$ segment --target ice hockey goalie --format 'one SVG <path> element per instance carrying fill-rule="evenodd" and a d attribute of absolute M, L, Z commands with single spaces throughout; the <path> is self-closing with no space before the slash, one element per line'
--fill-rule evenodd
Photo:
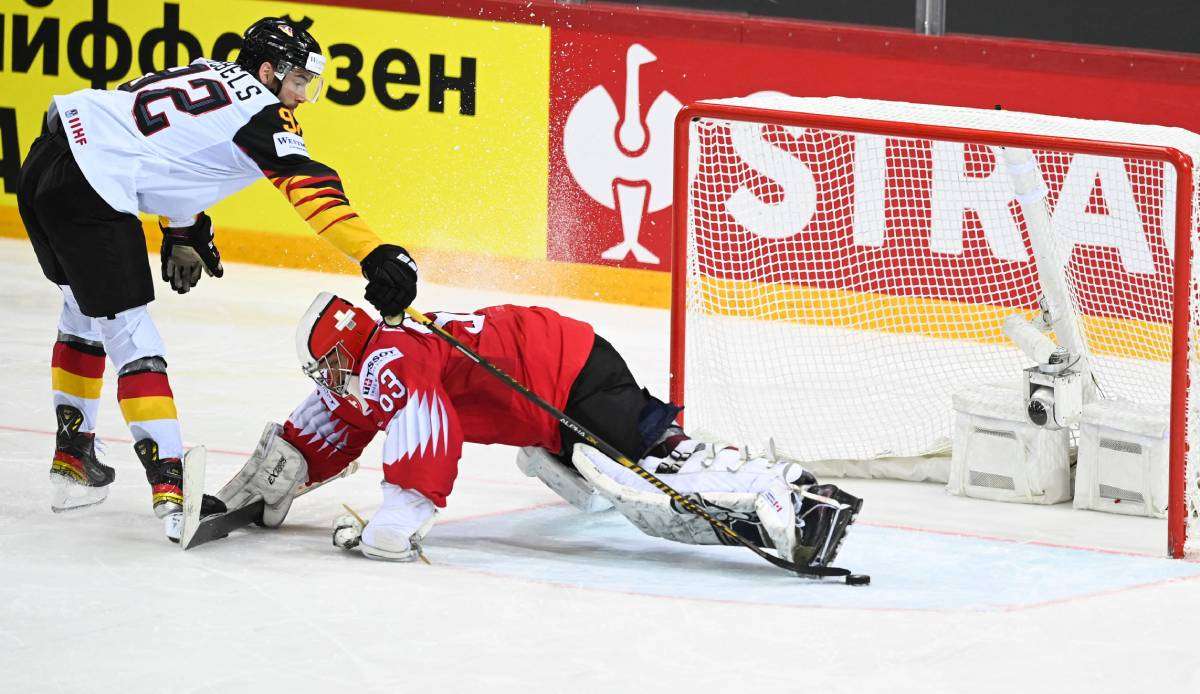
<path fill-rule="evenodd" d="M 358 456 L 377 432 L 383 431 L 383 504 L 367 523 L 348 515 L 335 520 L 334 545 L 377 559 L 408 561 L 419 555 L 421 541 L 452 493 L 464 442 L 522 446 L 518 462 L 527 475 L 537 477 L 579 509 L 590 512 L 614 508 L 647 534 L 690 544 L 720 544 L 729 542 L 705 521 L 673 505 L 670 498 L 595 449 L 419 323 L 408 319 L 392 327 L 339 297 L 324 292 L 315 299 L 297 328 L 296 345 L 302 366 L 318 385 L 282 427 L 268 426 L 254 456 L 218 495 L 233 509 L 262 497 L 267 506 L 264 524 L 280 525 L 298 489 L 333 477 Z M 638 385 L 620 354 L 587 324 L 543 308 L 502 305 L 465 313 L 432 313 L 430 320 L 683 494 L 758 547 L 773 549 L 784 559 L 811 566 L 826 566 L 835 557 L 847 528 L 861 508 L 861 500 L 831 485 L 821 485 L 798 463 L 689 437 L 674 423 L 680 408 L 658 399 Z"/>

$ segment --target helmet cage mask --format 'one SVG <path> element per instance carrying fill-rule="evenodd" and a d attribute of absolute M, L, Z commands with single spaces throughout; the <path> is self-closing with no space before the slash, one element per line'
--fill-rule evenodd
<path fill-rule="evenodd" d="M 352 395 L 350 387 L 354 378 L 356 360 L 342 341 L 339 341 L 323 355 L 301 367 L 304 373 L 319 386 L 323 387 L 341 396 Z"/>

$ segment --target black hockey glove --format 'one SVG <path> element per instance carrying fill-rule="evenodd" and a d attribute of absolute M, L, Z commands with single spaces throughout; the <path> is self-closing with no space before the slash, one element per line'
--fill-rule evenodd
<path fill-rule="evenodd" d="M 415 262 L 403 247 L 387 244 L 381 244 L 367 255 L 361 263 L 363 275 L 368 281 L 364 297 L 385 317 L 399 316 L 414 300 L 417 292 L 418 270 Z"/>
<path fill-rule="evenodd" d="M 163 237 L 160 255 L 163 280 L 170 283 L 174 291 L 181 294 L 186 293 L 199 282 L 202 267 L 209 276 L 223 277 L 223 269 L 219 252 L 214 243 L 211 219 L 202 211 L 197 217 L 195 223 L 186 227 L 162 227 Z"/>

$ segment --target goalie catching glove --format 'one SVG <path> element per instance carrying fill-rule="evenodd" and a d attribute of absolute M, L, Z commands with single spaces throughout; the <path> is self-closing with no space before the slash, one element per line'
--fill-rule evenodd
<path fill-rule="evenodd" d="M 282 438 L 282 427 L 274 423 L 267 423 L 254 452 L 243 467 L 218 493 L 218 498 L 225 503 L 230 510 L 235 510 L 262 498 L 264 505 L 262 524 L 267 527 L 280 527 L 298 491 L 308 481 L 308 468 L 304 455 Z"/>

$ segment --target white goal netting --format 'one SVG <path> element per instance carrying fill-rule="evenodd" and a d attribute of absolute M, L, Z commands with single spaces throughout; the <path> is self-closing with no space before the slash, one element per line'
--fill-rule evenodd
<path fill-rule="evenodd" d="M 771 437 L 780 451 L 806 461 L 858 461 L 935 455 L 949 450 L 953 420 L 951 395 L 975 384 L 1014 381 L 1030 363 L 1001 331 L 1002 320 L 1016 312 L 1032 318 L 1047 287 L 1057 287 L 1074 315 L 1075 335 L 1056 336 L 1086 356 L 1102 397 L 1135 402 L 1167 414 L 1172 396 L 1172 330 L 1177 304 L 1189 338 L 1182 362 L 1195 381 L 1196 280 L 1188 276 L 1182 302 L 1175 297 L 1176 237 L 1182 233 L 1189 264 L 1195 227 L 1195 183 L 1190 168 L 1179 168 L 1168 147 L 1200 162 L 1200 137 L 1186 130 L 999 111 L 835 98 L 770 97 L 710 101 L 695 105 L 687 131 L 686 199 L 676 199 L 676 218 L 687 223 L 675 256 L 675 272 L 685 274 L 675 310 L 686 311 L 676 343 L 685 356 L 672 394 L 683 396 L 688 426 L 739 443 L 761 446 Z M 1041 181 L 1036 190 L 1019 195 L 1005 161 L 1020 150 Z M 1189 512 L 1196 507 L 1197 467 L 1194 453 L 1172 462 L 1186 479 Z M 1189 441 L 1195 433 L 1194 403 L 1183 392 Z M 1043 218 L 1050 233 L 1031 238 L 1029 218 Z"/>

